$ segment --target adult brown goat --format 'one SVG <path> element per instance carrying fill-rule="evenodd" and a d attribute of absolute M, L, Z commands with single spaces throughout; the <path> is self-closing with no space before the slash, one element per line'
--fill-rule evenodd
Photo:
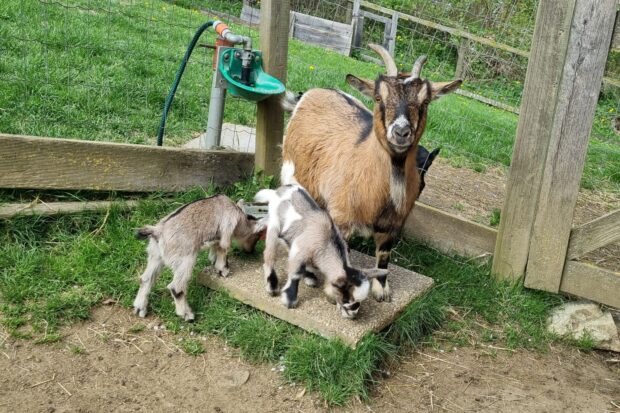
<path fill-rule="evenodd" d="M 382 46 L 370 45 L 383 59 L 388 72 L 373 81 L 347 75 L 347 83 L 375 101 L 374 110 L 370 111 L 358 100 L 342 91 L 330 89 L 311 89 L 298 99 L 289 93 L 282 101 L 283 108 L 294 111 L 288 123 L 283 149 L 281 184 L 300 183 L 322 207 L 326 208 L 346 239 L 356 232 L 366 235 L 374 234 L 377 268 L 387 268 L 393 241 L 400 231 L 417 198 L 420 188 L 420 176 L 416 167 L 418 144 L 426 125 L 428 106 L 430 102 L 457 89 L 462 84 L 461 80 L 439 83 L 421 79 L 420 73 L 426 57 L 417 58 L 409 77 L 399 76 L 395 62 Z M 373 280 L 372 292 L 377 301 L 389 300 L 391 295 L 386 275 Z"/>

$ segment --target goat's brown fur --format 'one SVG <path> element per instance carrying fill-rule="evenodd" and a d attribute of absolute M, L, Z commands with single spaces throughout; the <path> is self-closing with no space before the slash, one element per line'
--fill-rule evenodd
<path fill-rule="evenodd" d="M 299 182 L 327 211 L 347 239 L 355 230 L 370 230 L 374 233 L 379 267 L 386 268 L 393 238 L 400 230 L 419 194 L 420 180 L 416 159 L 420 139 L 425 130 L 428 106 L 431 101 L 454 90 L 461 84 L 460 80 L 443 83 L 435 83 L 415 77 L 405 78 L 394 71 L 390 76 L 380 75 L 374 82 L 347 75 L 347 83 L 376 101 L 372 113 L 358 100 L 338 90 L 313 89 L 305 93 L 294 109 L 294 113 L 289 122 L 283 148 L 283 170 L 282 183 Z M 377 293 L 373 290 L 377 299 L 389 299 L 389 290 L 384 283 Z M 382 58 L 389 59 L 387 52 L 381 51 Z M 419 60 L 418 72 L 424 60 Z M 385 66 L 394 67 L 389 61 Z M 372 47 L 379 52 L 379 46 Z M 293 175 L 287 177 L 284 171 Z"/>

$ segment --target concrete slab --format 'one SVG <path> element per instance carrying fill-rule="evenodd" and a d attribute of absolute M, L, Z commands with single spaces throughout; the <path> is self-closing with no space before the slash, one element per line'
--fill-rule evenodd
<path fill-rule="evenodd" d="M 410 302 L 425 293 L 433 284 L 433 279 L 394 265 L 389 265 L 390 274 L 389 279 L 393 297 L 390 303 L 377 302 L 371 297 L 364 301 L 355 320 L 343 319 L 336 307 L 327 301 L 321 287 L 313 289 L 300 282 L 298 307 L 294 309 L 288 309 L 281 304 L 279 296 L 271 297 L 265 292 L 262 268 L 262 261 L 261 257 L 239 259 L 235 257 L 229 257 L 231 272 L 227 278 L 218 277 L 213 271 L 202 272 L 198 279 L 200 283 L 212 289 L 225 290 L 234 298 L 280 319 L 327 338 L 339 338 L 353 349 L 366 333 L 380 331 L 392 323 Z M 351 260 L 354 265 L 363 268 L 375 267 L 375 258 L 351 250 Z M 276 269 L 282 286 L 286 279 L 286 256 L 280 256 Z"/>
<path fill-rule="evenodd" d="M 227 123 L 222 124 L 222 131 L 220 141 L 220 146 L 242 152 L 251 153 L 255 153 L 255 137 L 256 135 L 255 128 L 239 125 Z M 204 134 L 203 134 L 197 138 L 191 140 L 183 145 L 184 148 L 201 149 L 201 144 Z"/>

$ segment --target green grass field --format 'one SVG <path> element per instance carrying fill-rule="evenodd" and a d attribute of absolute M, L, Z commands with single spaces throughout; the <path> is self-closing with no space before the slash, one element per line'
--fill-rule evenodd
<path fill-rule="evenodd" d="M 0 131 L 8 133 L 120 142 L 154 144 L 164 100 L 186 47 L 194 32 L 209 16 L 158 0 L 126 2 L 112 1 L 102 5 L 94 1 L 76 0 L 67 3 L 11 0 L 0 4 L 0 55 Z M 443 147 L 442 156 L 450 158 L 456 164 L 481 170 L 490 165 L 509 165 L 517 121 L 517 116 L 463 97 L 449 96 L 433 104 L 430 110 L 430 120 L 423 144 Z M 372 78 L 382 71 L 380 67 L 292 40 L 289 47 L 288 88 L 294 91 L 303 91 L 313 87 L 335 87 L 354 93 L 344 82 L 346 73 Z M 211 50 L 198 48 L 190 60 L 171 110 L 165 141 L 165 145 L 179 145 L 200 133 L 206 126 L 211 78 Z M 609 111 L 614 109 L 613 102 L 606 100 L 598 110 L 582 182 L 585 187 L 620 192 L 620 137 L 612 131 Z M 255 105 L 235 99 L 228 99 L 225 114 L 225 122 L 253 125 L 255 120 Z M 426 73 L 436 80 L 447 80 L 435 78 L 439 62 L 430 57 Z M 240 32 L 258 38 L 255 30 L 233 25 Z M 203 43 L 211 43 L 215 37 L 210 33 L 203 37 Z M 228 4 L 216 1 L 205 1 L 205 6 Z"/>

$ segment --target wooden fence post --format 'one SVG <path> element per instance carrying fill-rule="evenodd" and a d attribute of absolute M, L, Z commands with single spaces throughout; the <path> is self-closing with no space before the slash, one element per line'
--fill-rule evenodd
<path fill-rule="evenodd" d="M 364 18 L 361 12 L 361 0 L 354 0 L 353 5 L 352 17 L 353 33 L 352 38 L 351 51 L 361 48 L 363 29 Z"/>
<path fill-rule="evenodd" d="M 398 13 L 394 12 L 391 17 L 390 30 L 387 41 L 388 50 L 391 56 L 395 57 L 395 49 L 397 33 L 398 21 Z"/>
<path fill-rule="evenodd" d="M 525 84 L 514 150 L 507 185 L 507 191 L 497 239 L 492 271 L 499 276 L 514 279 L 525 274 L 527 265 L 526 286 L 557 291 L 565 258 L 574 204 L 585 157 L 587 139 L 602 77 L 602 71 L 610 39 L 616 0 L 604 0 L 593 2 L 586 0 L 542 0 L 538 7 L 535 31 Z M 553 285 L 537 282 L 535 277 L 542 269 L 555 272 Z M 558 257 L 547 257 L 553 253 Z"/>
<path fill-rule="evenodd" d="M 468 68 L 468 64 L 466 56 L 469 49 L 469 39 L 461 38 L 459 42 L 459 45 L 457 53 L 457 62 L 455 72 L 455 79 L 463 79 L 466 73 Z"/>
<path fill-rule="evenodd" d="M 538 205 L 536 210 L 525 280 L 525 287 L 554 292 L 559 291 L 566 257 L 575 206 L 586 156 L 588 140 L 591 130 L 612 34 L 617 0 L 577 0 L 575 7 L 552 126 L 549 146 L 547 152 Z"/>
<path fill-rule="evenodd" d="M 260 39 L 260 48 L 263 54 L 263 67 L 266 72 L 286 84 L 290 6 L 290 0 L 262 0 L 259 29 Z M 257 103 L 257 112 L 255 168 L 263 171 L 268 175 L 279 175 L 281 161 L 281 151 L 278 145 L 282 143 L 284 128 L 284 113 L 279 103 L 277 95 Z"/>

